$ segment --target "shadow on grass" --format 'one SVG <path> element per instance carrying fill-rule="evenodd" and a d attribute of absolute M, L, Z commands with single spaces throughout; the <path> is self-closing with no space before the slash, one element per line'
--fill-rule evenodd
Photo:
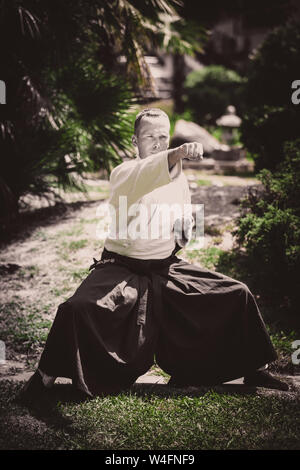
<path fill-rule="evenodd" d="M 80 404 L 87 400 L 80 391 L 76 390 L 71 384 L 56 384 L 50 389 L 46 390 L 44 394 L 34 403 L 27 405 L 18 402 L 18 394 L 24 384 L 19 386 L 10 403 L 14 406 L 26 409 L 30 414 L 36 418 L 42 421 L 46 424 L 56 429 L 64 428 L 69 426 L 73 423 L 69 419 L 61 414 L 59 410 L 59 404 Z"/>
<path fill-rule="evenodd" d="M 55 205 L 17 214 L 17 215 L 9 219 L 4 219 L 0 220 L 1 224 L 0 235 L 0 249 L 1 249 L 10 244 L 25 238 L 27 237 L 38 227 L 48 226 L 59 222 L 63 216 L 68 217 L 73 212 L 79 210 L 83 207 L 87 207 L 92 206 L 101 202 L 100 200 L 90 200 L 86 201 L 79 201 L 67 203 L 65 202 L 57 202 Z"/>
<path fill-rule="evenodd" d="M 23 385 L 9 380 L 0 381 L 0 449 L 9 450 L 30 450 L 39 449 L 43 450 L 64 448 L 64 442 L 67 436 L 71 438 L 76 432 L 73 427 L 73 421 L 67 417 L 63 416 L 57 405 L 64 400 L 71 403 L 81 403 L 78 395 L 74 394 L 71 386 L 59 386 L 48 392 L 35 404 L 31 406 L 26 406 L 19 403 L 16 399 Z"/>

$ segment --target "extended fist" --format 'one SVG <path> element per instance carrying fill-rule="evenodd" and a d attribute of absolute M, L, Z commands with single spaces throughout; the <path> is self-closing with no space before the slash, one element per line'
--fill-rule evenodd
<path fill-rule="evenodd" d="M 187 158 L 191 160 L 199 160 L 203 159 L 203 146 L 201 143 L 197 142 L 194 142 L 190 143 L 186 143 L 177 148 L 180 153 L 181 158 Z"/>

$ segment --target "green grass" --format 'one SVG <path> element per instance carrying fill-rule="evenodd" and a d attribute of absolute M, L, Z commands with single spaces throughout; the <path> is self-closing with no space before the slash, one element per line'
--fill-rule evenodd
<path fill-rule="evenodd" d="M 15 301 L 0 305 L 0 323 L 1 339 L 5 340 L 8 346 L 13 345 L 14 350 L 21 352 L 28 352 L 29 350 L 39 346 L 44 345 L 52 322 L 46 319 L 41 315 L 40 310 L 45 312 L 49 311 L 49 305 L 40 306 L 28 308 L 21 300 Z"/>
<path fill-rule="evenodd" d="M 2 416 L 0 423 L 0 449 L 34 449 L 109 450 L 183 450 L 276 449 L 299 449 L 300 429 L 300 402 L 299 395 L 291 401 L 286 395 L 264 396 L 254 394 L 220 393 L 213 389 L 209 389 L 195 392 L 175 390 L 163 391 L 163 386 L 157 387 L 155 391 L 149 387 L 143 388 L 136 386 L 131 391 L 117 395 L 80 402 L 72 395 L 70 386 L 59 385 L 47 394 L 49 407 L 31 414 L 11 401 L 21 386 L 6 381 L 0 383 L 0 412 Z M 16 423 L 18 423 L 18 432 L 16 433 Z M 15 419 L 9 419 L 12 414 Z"/>
<path fill-rule="evenodd" d="M 217 236 L 213 237 L 213 243 L 217 245 L 222 243 L 223 239 L 221 235 L 219 236 Z"/>
<path fill-rule="evenodd" d="M 50 238 L 45 230 L 37 230 L 34 232 L 33 239 L 35 239 L 41 241 L 46 241 Z"/>
<path fill-rule="evenodd" d="M 70 261 L 70 255 L 87 246 L 89 242 L 87 239 L 81 239 L 77 240 L 67 241 L 64 240 L 60 243 L 57 246 L 57 252 L 64 261 Z"/>
<path fill-rule="evenodd" d="M 276 448 L 282 440 L 289 442 L 290 448 L 297 448 L 297 423 L 300 424 L 300 417 L 299 410 L 294 402 L 290 407 L 296 415 L 283 418 L 286 407 L 276 399 L 270 399 L 258 397 L 224 396 L 211 391 L 201 397 L 180 396 L 171 398 L 152 396 L 123 395 L 104 399 L 97 398 L 80 406 L 61 405 L 61 411 L 77 421 L 79 430 L 84 437 L 78 448 L 85 449 L 199 449 Z"/>
<path fill-rule="evenodd" d="M 222 229 L 219 228 L 219 227 L 211 225 L 212 226 L 207 225 L 206 227 L 205 225 L 204 233 L 208 235 L 214 236 L 218 236 L 222 234 Z"/>
<path fill-rule="evenodd" d="M 61 287 L 55 287 L 50 290 L 50 292 L 53 296 L 57 297 L 61 297 L 66 294 L 70 290 L 70 286 L 65 286 Z"/>
<path fill-rule="evenodd" d="M 198 263 L 204 267 L 208 269 L 214 269 L 218 262 L 219 258 L 221 254 L 225 250 L 222 250 L 218 248 L 213 246 L 206 249 L 202 249 L 186 251 L 186 255 L 189 260 L 192 260 Z"/>
<path fill-rule="evenodd" d="M 70 251 L 76 251 L 83 248 L 88 245 L 88 241 L 87 239 L 83 239 L 81 240 L 75 240 L 68 243 L 65 243 L 64 246 Z"/>
<path fill-rule="evenodd" d="M 65 236 L 69 237 L 74 236 L 78 236 L 82 235 L 83 231 L 83 223 L 80 222 L 79 224 L 74 224 L 70 229 L 66 230 L 62 230 L 56 233 L 57 238 L 64 238 Z"/>
<path fill-rule="evenodd" d="M 157 365 L 156 360 L 154 357 L 154 365 L 152 366 L 150 370 L 153 375 L 157 375 L 165 378 L 166 380 L 166 384 L 170 378 L 170 375 L 163 370 Z"/>
<path fill-rule="evenodd" d="M 82 281 L 89 273 L 90 272 L 88 268 L 79 268 L 70 271 L 70 275 L 74 281 Z M 92 262 L 91 263 L 92 265 Z"/>
<path fill-rule="evenodd" d="M 203 179 L 198 179 L 197 182 L 198 185 L 201 186 L 207 186 L 212 184 L 213 183 L 209 180 Z"/>
<path fill-rule="evenodd" d="M 300 334 L 295 331 L 291 331 L 287 332 L 283 331 L 277 331 L 271 326 L 267 326 L 268 331 L 272 342 L 275 348 L 280 354 L 284 355 L 288 355 L 290 356 L 294 350 L 292 347 L 292 342 L 295 340 L 299 339 L 299 335 Z"/>
<path fill-rule="evenodd" d="M 34 277 L 39 275 L 40 271 L 39 267 L 34 265 L 27 265 L 29 266 L 25 266 L 18 271 L 18 276 L 21 278 L 34 278 Z"/>
<path fill-rule="evenodd" d="M 101 217 L 97 217 L 95 218 L 88 219 L 82 218 L 80 219 L 80 223 L 86 224 L 87 223 L 98 224 L 101 219 L 99 218 Z"/>

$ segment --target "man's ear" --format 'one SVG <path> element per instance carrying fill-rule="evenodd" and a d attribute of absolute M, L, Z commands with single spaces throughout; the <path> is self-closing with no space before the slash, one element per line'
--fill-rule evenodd
<path fill-rule="evenodd" d="M 137 139 L 136 135 L 132 135 L 132 144 L 135 146 L 137 146 Z"/>

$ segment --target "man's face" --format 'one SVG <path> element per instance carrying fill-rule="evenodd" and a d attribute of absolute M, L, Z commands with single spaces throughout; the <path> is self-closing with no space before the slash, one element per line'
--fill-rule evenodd
<path fill-rule="evenodd" d="M 168 118 L 164 116 L 150 117 L 152 116 L 143 116 L 140 122 L 136 136 L 134 136 L 139 153 L 139 157 L 142 159 L 154 154 L 168 149 L 170 138 L 170 123 Z"/>

